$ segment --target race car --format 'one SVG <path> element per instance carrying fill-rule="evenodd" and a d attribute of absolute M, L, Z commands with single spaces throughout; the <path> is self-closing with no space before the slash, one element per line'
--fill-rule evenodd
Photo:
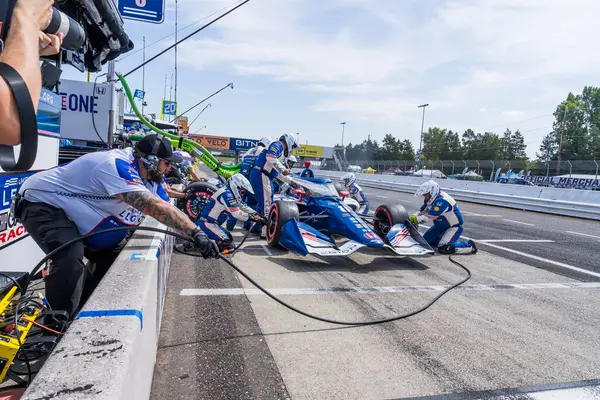
<path fill-rule="evenodd" d="M 283 247 L 293 252 L 304 256 L 311 254 L 322 256 L 347 256 L 355 252 L 384 251 L 396 256 L 422 256 L 431 255 L 435 253 L 415 227 L 410 223 L 408 214 L 401 204 L 382 205 L 377 208 L 373 216 L 359 216 L 345 201 L 349 194 L 346 190 L 339 193 L 330 179 L 318 178 L 298 178 L 294 180 L 295 186 L 277 197 L 269 210 L 266 237 L 268 245 L 274 247 Z"/>

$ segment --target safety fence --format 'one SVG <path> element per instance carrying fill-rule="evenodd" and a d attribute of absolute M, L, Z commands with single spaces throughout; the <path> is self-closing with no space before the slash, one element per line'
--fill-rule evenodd
<path fill-rule="evenodd" d="M 569 189 L 504 184 L 443 179 L 437 180 L 441 188 L 457 200 L 502 207 L 589 219 L 600 220 L 600 192 Z M 383 175 L 376 175 L 361 173 L 356 173 L 358 185 L 414 194 L 420 184 L 431 178 L 425 177 L 418 177 Z M 319 175 L 335 179 L 340 179 L 344 172 L 330 171 L 324 171 Z"/>
<path fill-rule="evenodd" d="M 511 170 L 516 173 L 523 170 L 525 175 L 549 176 L 558 175 L 593 175 L 597 177 L 599 173 L 600 160 L 569 160 L 540 162 L 530 162 L 526 160 L 422 160 L 419 168 L 431 171 L 438 170 L 447 176 L 461 173 L 466 169 L 482 176 L 484 180 L 493 180 L 494 174 L 499 167 L 504 172 Z M 363 170 L 369 168 L 373 169 L 380 173 L 395 173 L 400 174 L 419 169 L 415 160 L 348 160 L 345 166 L 346 170 L 350 166 L 356 166 Z M 321 169 L 328 170 L 340 170 L 333 162 L 321 164 Z"/>
<path fill-rule="evenodd" d="M 170 262 L 173 245 L 172 237 L 161 233 L 141 231 L 134 234 L 120 254 L 26 392 L 22 399 L 26 400 L 43 399 L 64 400 L 68 399 L 147 400 L 150 394 Z M 165 229 L 163 225 L 148 217 L 141 225 Z"/>

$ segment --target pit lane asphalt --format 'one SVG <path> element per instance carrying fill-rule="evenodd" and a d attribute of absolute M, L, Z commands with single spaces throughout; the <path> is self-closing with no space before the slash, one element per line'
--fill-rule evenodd
<path fill-rule="evenodd" d="M 360 328 L 340 328 L 304 318 L 259 295 L 226 295 L 204 291 L 184 297 L 180 294 L 186 289 L 252 288 L 223 262 L 209 262 L 175 254 L 173 257 L 151 398 L 204 399 L 382 399 L 462 393 L 461 398 L 481 398 L 481 391 L 596 379 L 600 365 L 599 302 L 598 287 L 576 286 L 595 279 L 482 244 L 480 254 L 459 259 L 474 272 L 469 285 L 483 285 L 480 290 L 453 291 L 427 311 L 409 319 L 390 324 Z M 301 257 L 274 249 L 268 256 L 260 240 L 250 239 L 233 258 L 235 263 L 266 287 L 289 290 L 281 298 L 304 310 L 335 319 L 363 320 L 387 317 L 417 308 L 435 295 L 422 286 L 443 285 L 459 280 L 463 273 L 442 256 L 409 260 L 360 254 L 345 258 Z M 548 258 L 592 270 L 599 266 L 580 253 L 587 249 L 590 259 L 598 242 L 583 236 L 559 241 L 564 230 L 600 236 L 594 222 L 460 203 L 468 221 L 465 235 L 482 240 L 501 239 L 556 240 L 552 243 L 493 243 Z M 412 213 L 419 201 L 410 195 L 367 188 L 372 204 L 399 201 Z M 365 290 L 360 293 L 339 289 L 384 287 L 407 286 L 416 290 L 388 292 Z M 296 288 L 332 288 L 327 294 L 293 294 Z M 564 245 L 564 252 L 549 252 L 552 246 Z M 530 223 L 543 229 L 502 220 Z M 240 241 L 241 230 L 234 235 Z"/>

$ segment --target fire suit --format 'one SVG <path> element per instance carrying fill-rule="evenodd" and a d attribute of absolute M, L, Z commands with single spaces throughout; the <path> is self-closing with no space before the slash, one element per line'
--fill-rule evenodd
<path fill-rule="evenodd" d="M 364 192 L 360 186 L 356 183 L 352 183 L 348 189 L 351 196 L 353 198 L 359 203 L 360 207 L 357 213 L 361 215 L 367 215 L 369 211 L 369 203 Z"/>

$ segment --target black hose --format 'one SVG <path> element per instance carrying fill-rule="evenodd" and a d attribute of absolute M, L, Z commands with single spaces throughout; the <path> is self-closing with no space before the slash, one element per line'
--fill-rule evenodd
<path fill-rule="evenodd" d="M 276 297 L 251 278 L 231 261 L 222 255 L 217 256 L 240 274 L 266 295 L 283 306 L 299 314 L 309 318 L 323 322 L 339 325 L 352 326 L 364 326 L 380 324 L 391 322 L 407 318 L 425 311 L 447 293 L 453 289 L 461 285 L 471 278 L 471 274 L 470 270 L 460 263 L 449 256 L 450 261 L 464 270 L 468 274 L 465 278 L 447 288 L 435 297 L 424 306 L 414 311 L 397 316 L 378 320 L 368 321 L 340 321 L 312 315 L 293 306 Z M 189 242 L 193 242 L 192 238 L 164 229 L 148 227 L 130 226 L 118 227 L 90 233 L 75 238 L 61 245 L 49 253 L 34 267 L 29 276 L 26 284 L 23 288 L 25 291 L 30 282 L 31 276 L 34 276 L 47 260 L 60 251 L 76 242 L 101 234 L 118 231 L 134 231 L 138 230 L 156 232 L 167 234 L 184 240 Z M 249 233 L 236 248 L 236 250 L 242 245 Z M 181 253 L 197 257 L 197 254 L 191 254 L 180 251 Z"/>

